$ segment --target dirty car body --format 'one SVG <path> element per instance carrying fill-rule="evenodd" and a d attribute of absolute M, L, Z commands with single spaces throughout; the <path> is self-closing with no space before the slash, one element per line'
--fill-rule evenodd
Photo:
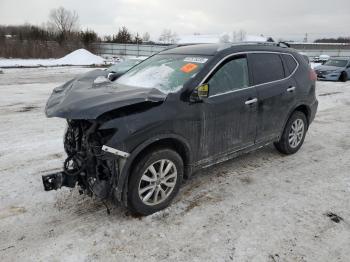
<path fill-rule="evenodd" d="M 168 148 L 180 155 L 183 166 L 183 176 L 187 177 L 198 169 L 210 166 L 271 143 L 280 141 L 290 118 L 297 111 L 305 115 L 305 131 L 314 119 L 317 108 L 317 101 L 315 95 L 315 79 L 310 78 L 311 69 L 303 57 L 291 49 L 265 45 L 232 45 L 205 44 L 180 47 L 164 51 L 142 62 L 115 82 L 94 83 L 94 79 L 106 72 L 94 71 L 78 79 L 70 81 L 54 90 L 46 106 L 47 117 L 58 117 L 67 119 L 67 130 L 64 140 L 65 150 L 68 156 L 62 172 L 43 176 L 43 182 L 46 190 L 58 189 L 63 186 L 74 187 L 78 184 L 82 191 L 90 195 L 94 194 L 102 198 L 111 198 L 128 205 L 130 198 L 128 191 L 132 191 L 133 175 L 137 163 L 142 162 L 142 157 L 161 148 Z M 259 63 L 264 61 L 269 54 L 279 61 L 281 68 L 281 79 L 260 79 L 254 70 L 258 70 Z M 233 61 L 234 67 L 244 71 L 233 80 L 243 84 L 232 91 L 229 87 L 223 87 L 215 77 L 220 76 L 226 77 L 223 67 Z M 153 198 L 155 205 L 150 205 L 151 210 L 141 209 L 135 211 L 142 214 L 150 214 L 165 207 L 169 202 L 162 206 L 154 192 L 173 194 L 160 186 L 160 181 L 146 197 L 139 192 L 141 200 Z M 153 78 L 150 84 L 142 74 L 147 71 Z M 157 83 L 158 79 L 169 79 L 166 85 L 162 82 Z M 146 66 L 151 62 L 158 63 L 159 67 Z M 160 158 L 159 164 L 168 160 Z M 142 187 L 141 181 L 134 186 Z M 207 92 L 204 96 L 198 93 Z M 214 90 L 218 85 L 220 90 Z"/>

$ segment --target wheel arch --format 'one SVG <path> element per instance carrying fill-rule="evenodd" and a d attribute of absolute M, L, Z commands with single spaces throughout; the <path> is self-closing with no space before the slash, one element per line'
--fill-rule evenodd
<path fill-rule="evenodd" d="M 126 162 L 118 179 L 117 192 L 116 198 L 127 206 L 127 191 L 128 179 L 134 165 L 144 154 L 153 150 L 157 148 L 170 148 L 177 152 L 183 160 L 184 164 L 184 178 L 188 177 L 192 171 L 191 167 L 192 159 L 192 151 L 189 143 L 181 136 L 174 134 L 165 134 L 149 139 L 138 146 L 132 151 L 130 156 Z"/>
<path fill-rule="evenodd" d="M 185 167 L 191 163 L 191 150 L 189 145 L 185 139 L 181 137 L 172 135 L 166 135 L 164 136 L 155 138 L 150 140 L 145 143 L 142 144 L 133 151 L 132 154 L 135 154 L 132 160 L 131 161 L 130 166 L 134 166 L 132 165 L 139 160 L 144 154 L 149 152 L 158 148 L 168 148 L 172 149 L 179 154 L 183 161 Z"/>
<path fill-rule="evenodd" d="M 298 111 L 304 113 L 306 117 L 307 120 L 307 124 L 309 127 L 311 115 L 311 108 L 307 105 L 303 103 L 302 104 L 296 105 L 288 114 L 288 116 L 284 121 L 283 127 L 280 133 L 280 138 L 285 128 L 288 121 L 294 112 Z"/>
<path fill-rule="evenodd" d="M 299 111 L 305 114 L 306 118 L 308 123 L 307 123 L 309 127 L 310 122 L 311 112 L 311 108 L 308 106 L 304 104 L 302 104 L 297 107 L 290 113 L 289 117 L 291 117 L 291 116 L 295 111 Z"/>

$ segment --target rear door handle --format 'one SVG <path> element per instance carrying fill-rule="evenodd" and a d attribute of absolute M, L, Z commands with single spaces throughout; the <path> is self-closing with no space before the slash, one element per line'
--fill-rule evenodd
<path fill-rule="evenodd" d="M 247 105 L 250 105 L 255 103 L 259 100 L 256 98 L 248 100 L 244 103 Z"/>
<path fill-rule="evenodd" d="M 292 86 L 288 88 L 287 91 L 288 92 L 294 92 L 296 88 L 297 87 Z"/>

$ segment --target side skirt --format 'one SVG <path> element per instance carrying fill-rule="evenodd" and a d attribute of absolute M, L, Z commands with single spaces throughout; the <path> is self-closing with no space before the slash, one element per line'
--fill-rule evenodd
<path fill-rule="evenodd" d="M 218 155 L 219 156 L 210 157 L 199 161 L 195 163 L 190 166 L 190 171 L 191 169 L 190 175 L 196 171 L 205 168 L 218 164 L 237 157 L 250 152 L 254 151 L 258 149 L 266 146 L 274 142 L 279 139 L 278 138 L 273 138 L 275 139 L 266 140 L 250 146 L 226 153 Z"/>

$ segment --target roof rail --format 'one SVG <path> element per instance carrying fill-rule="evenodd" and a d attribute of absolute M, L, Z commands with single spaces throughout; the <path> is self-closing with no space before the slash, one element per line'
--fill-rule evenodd
<path fill-rule="evenodd" d="M 259 45 L 272 46 L 276 46 L 285 48 L 289 48 L 291 46 L 288 43 L 284 42 L 269 42 L 253 41 L 249 41 L 245 42 L 238 42 L 230 44 L 233 46 L 236 45 L 250 45 L 248 44 L 255 45 Z"/>
<path fill-rule="evenodd" d="M 168 46 L 164 49 L 161 51 L 164 51 L 179 47 L 194 45 L 198 45 L 202 43 L 185 43 L 183 44 L 173 44 Z"/>

